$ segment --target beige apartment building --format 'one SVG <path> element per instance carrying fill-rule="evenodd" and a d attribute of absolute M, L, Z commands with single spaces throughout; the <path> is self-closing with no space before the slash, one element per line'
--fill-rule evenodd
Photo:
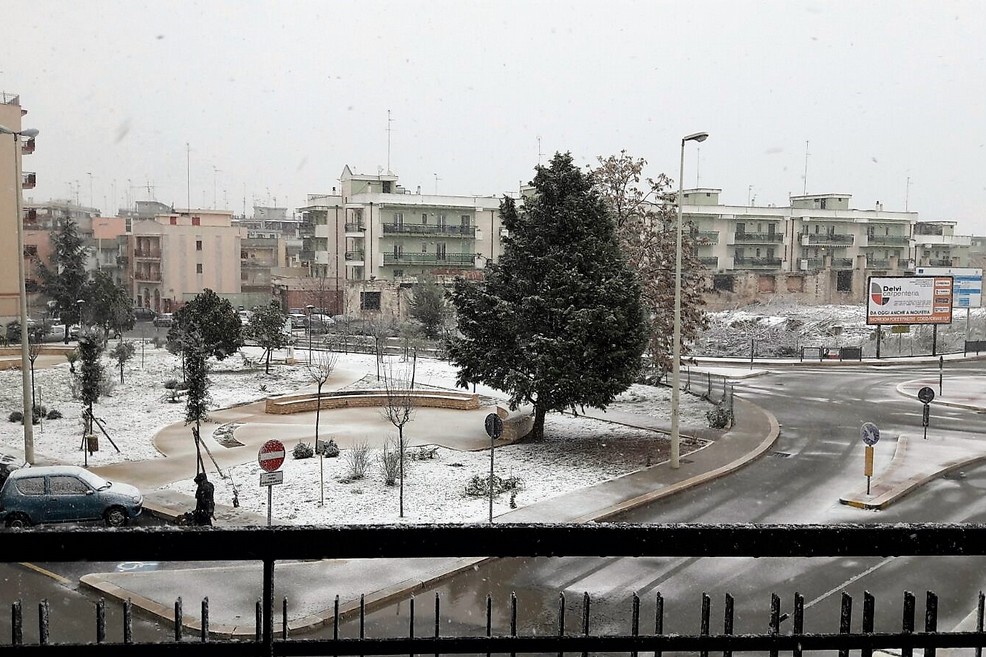
<path fill-rule="evenodd" d="M 684 190 L 683 219 L 694 224 L 699 258 L 711 272 L 710 306 L 735 305 L 778 295 L 815 303 L 854 303 L 862 300 L 868 275 L 905 275 L 918 266 L 968 267 L 971 238 L 954 235 L 955 222 L 920 222 L 917 212 L 886 211 L 879 202 L 873 210 L 852 209 L 850 194 L 827 194 L 792 196 L 788 207 L 731 206 L 719 204 L 720 189 L 700 188 Z"/>
<path fill-rule="evenodd" d="M 34 152 L 34 139 L 26 139 L 8 134 L 0 134 L 0 235 L 5 236 L 0 241 L 0 321 L 4 324 L 19 317 L 21 272 L 19 268 L 25 257 L 24 252 L 19 252 L 16 236 L 23 219 L 17 213 L 18 202 L 24 189 L 32 189 L 35 185 L 35 173 L 23 171 L 22 158 Z M 0 126 L 12 131 L 22 131 L 22 116 L 28 112 L 20 106 L 20 96 L 0 92 Z"/>
<path fill-rule="evenodd" d="M 344 291 L 344 313 L 350 315 L 377 313 L 396 318 L 402 316 L 405 306 L 402 290 L 424 275 L 447 281 L 457 276 L 478 276 L 486 261 L 498 257 L 502 248 L 499 212 L 500 201 L 497 197 L 435 195 L 422 194 L 419 186 L 414 193 L 399 185 L 397 176 L 391 173 L 371 175 L 356 174 L 346 165 L 339 179 L 340 187 L 325 195 L 309 195 L 307 206 L 300 208 L 305 222 L 313 224 L 311 277 L 335 279 Z"/>
<path fill-rule="evenodd" d="M 221 295 L 238 295 L 241 291 L 241 241 L 246 237 L 246 229 L 232 225 L 232 213 L 228 211 L 204 210 L 179 210 L 149 218 L 132 218 L 127 255 L 128 280 L 135 304 L 153 309 L 158 312 L 171 312 L 207 287 Z"/>

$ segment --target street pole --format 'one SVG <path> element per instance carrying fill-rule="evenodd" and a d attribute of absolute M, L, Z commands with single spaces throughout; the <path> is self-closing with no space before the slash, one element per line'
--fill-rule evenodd
<path fill-rule="evenodd" d="M 35 461 L 33 430 L 33 406 L 29 392 L 32 388 L 32 380 L 30 368 L 29 341 L 26 288 L 26 275 L 24 259 L 24 234 L 22 214 L 20 167 L 18 165 L 18 152 L 21 134 L 31 137 L 36 136 L 37 130 L 10 131 L 0 125 L 0 133 L 5 132 L 12 135 L 13 178 L 15 205 L 15 220 L 16 224 L 20 305 L 19 303 L 21 351 L 23 427 L 25 463 L 33 465 Z"/>
<path fill-rule="evenodd" d="M 305 307 L 308 312 L 308 320 L 307 327 L 309 342 L 308 359 L 308 363 L 310 367 L 312 360 L 312 314 L 314 306 L 309 304 Z"/>
<path fill-rule="evenodd" d="M 679 469 L 680 447 L 680 433 L 679 420 L 680 398 L 679 388 L 680 380 L 681 326 L 681 296 L 682 240 L 684 163 L 685 145 L 687 141 L 703 142 L 709 136 L 706 132 L 692 134 L 682 138 L 680 148 L 680 160 L 679 187 L 676 199 L 677 207 L 675 269 L 674 312 L 673 332 L 671 438 L 670 464 L 672 469 Z"/>

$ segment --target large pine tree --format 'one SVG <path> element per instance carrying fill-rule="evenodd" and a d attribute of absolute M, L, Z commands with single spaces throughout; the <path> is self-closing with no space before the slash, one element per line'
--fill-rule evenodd
<path fill-rule="evenodd" d="M 46 266 L 42 261 L 38 263 L 37 270 L 42 282 L 42 290 L 49 299 L 55 301 L 62 320 L 67 325 L 81 322 L 77 301 L 83 297 L 87 276 L 85 265 L 88 251 L 79 232 L 77 224 L 67 217 L 51 235 L 52 250 L 51 267 Z M 68 343 L 68 330 L 64 341 Z"/>
<path fill-rule="evenodd" d="M 636 276 L 626 264 L 617 239 L 613 218 L 595 188 L 592 177 L 574 165 L 570 154 L 556 154 L 547 167 L 537 167 L 532 196 L 526 197 L 520 210 L 509 196 L 501 202 L 501 218 L 509 236 L 504 238 L 504 253 L 499 262 L 488 264 L 484 282 L 456 281 L 452 294 L 461 333 L 450 345 L 451 361 L 458 366 L 458 383 L 482 382 L 509 393 L 512 408 L 526 402 L 534 405 L 535 419 L 530 439 L 542 440 L 545 412 L 586 407 L 604 408 L 634 381 L 647 339 L 647 325 Z"/>

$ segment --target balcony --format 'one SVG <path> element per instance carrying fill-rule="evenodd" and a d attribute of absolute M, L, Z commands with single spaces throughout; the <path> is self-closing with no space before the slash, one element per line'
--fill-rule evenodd
<path fill-rule="evenodd" d="M 718 257 L 712 256 L 714 257 L 700 257 L 699 262 L 704 266 L 714 269 L 718 268 Z"/>
<path fill-rule="evenodd" d="M 867 269 L 881 269 L 885 270 L 891 268 L 891 262 L 889 259 L 885 260 L 879 260 L 867 258 L 866 263 Z"/>
<path fill-rule="evenodd" d="M 733 262 L 735 268 L 758 269 L 780 269 L 782 262 L 780 258 L 763 257 L 759 258 L 755 257 L 734 257 Z"/>
<path fill-rule="evenodd" d="M 719 231 L 698 231 L 692 236 L 698 245 L 715 245 L 719 243 Z"/>
<path fill-rule="evenodd" d="M 364 259 L 364 251 L 361 250 L 357 251 L 347 251 L 345 254 L 345 260 L 348 262 L 355 262 L 357 261 L 362 262 Z"/>
<path fill-rule="evenodd" d="M 365 230 L 365 226 L 361 221 L 356 223 L 345 223 L 345 233 L 357 233 L 360 237 Z"/>
<path fill-rule="evenodd" d="M 34 153 L 36 148 L 35 138 L 29 138 L 21 142 L 21 149 L 22 155 L 29 155 Z"/>
<path fill-rule="evenodd" d="M 910 239 L 908 236 L 890 235 L 874 235 L 870 236 L 868 235 L 866 239 L 866 246 L 908 246 Z"/>
<path fill-rule="evenodd" d="M 457 237 L 464 237 L 470 239 L 475 238 L 476 226 L 445 226 L 429 224 L 414 224 L 406 223 L 397 225 L 391 224 L 383 224 L 383 231 L 385 235 L 393 235 L 397 234 L 406 235 L 444 236 Z"/>
<path fill-rule="evenodd" d="M 23 172 L 22 177 L 22 189 L 27 190 L 36 188 L 36 172 Z"/>
<path fill-rule="evenodd" d="M 835 233 L 821 233 L 815 234 L 802 235 L 802 245 L 808 246 L 821 245 L 852 245 L 854 242 L 854 236 L 851 234 Z"/>
<path fill-rule="evenodd" d="M 451 253 L 447 254 L 421 253 L 384 253 L 384 265 L 429 265 L 451 267 L 471 267 L 475 265 L 475 254 L 471 253 L 465 254 L 459 254 Z"/>
<path fill-rule="evenodd" d="M 854 266 L 854 262 L 853 258 L 832 258 L 832 267 L 842 269 L 851 268 Z"/>
<path fill-rule="evenodd" d="M 781 233 L 762 233 L 736 232 L 733 239 L 737 242 L 750 243 L 782 243 L 784 240 L 784 235 Z"/>
<path fill-rule="evenodd" d="M 128 256 L 124 255 L 120 255 L 116 257 L 116 264 L 123 267 L 128 266 L 129 260 Z"/>
<path fill-rule="evenodd" d="M 134 254 L 134 259 L 154 259 L 159 260 L 161 256 L 161 252 L 160 249 L 135 249 Z"/>
<path fill-rule="evenodd" d="M 911 523 L 814 525 L 720 524 L 623 525 L 619 524 L 536 525 L 506 524 L 344 527 L 144 528 L 108 532 L 88 528 L 6 532 L 2 562 L 84 562 L 96 555 L 111 562 L 227 562 L 241 569 L 256 561 L 256 584 L 243 592 L 250 601 L 237 639 L 220 638 L 206 599 L 199 605 L 190 596 L 174 601 L 174 614 L 184 618 L 169 635 L 148 639 L 133 632 L 133 607 L 97 602 L 93 622 L 98 651 L 127 657 L 138 654 L 243 655 L 512 654 L 723 654 L 837 654 L 915 654 L 915 649 L 968 648 L 951 654 L 974 654 L 986 644 L 982 628 L 983 604 L 946 588 L 940 596 L 930 589 L 920 596 L 901 589 L 881 596 L 840 586 L 841 603 L 814 606 L 800 593 L 814 581 L 839 581 L 842 569 L 882 557 L 903 573 L 918 568 L 948 568 L 959 558 L 981 555 L 986 533 L 983 524 Z M 359 626 L 312 637 L 289 630 L 289 614 L 298 615 L 297 600 L 318 593 L 318 582 L 297 582 L 298 595 L 281 597 L 281 588 L 294 578 L 282 575 L 288 564 L 306 561 L 370 559 L 373 567 L 386 568 L 385 561 L 409 558 L 584 558 L 590 555 L 612 561 L 620 557 L 651 560 L 686 558 L 758 559 L 769 565 L 807 562 L 805 571 L 791 576 L 763 605 L 758 629 L 741 628 L 744 620 L 733 612 L 745 608 L 743 592 L 726 590 L 724 608 L 697 588 L 641 597 L 629 591 L 622 602 L 553 592 L 558 608 L 544 607 L 534 625 L 517 616 L 517 609 L 538 608 L 527 591 L 505 600 L 486 598 L 478 590 L 451 598 L 435 595 L 433 617 L 426 612 L 432 601 L 406 604 L 400 627 L 387 628 L 366 604 L 346 599 L 324 621 L 336 627 L 350 619 Z M 59 643 L 48 636 L 73 610 L 46 603 L 39 607 L 38 633 L 32 631 L 28 605 L 12 603 L 10 654 L 87 655 L 94 645 Z M 947 602 L 973 611 L 967 628 L 949 625 Z M 710 609 L 720 609 L 721 623 L 711 618 Z M 123 642 L 116 638 L 121 615 Z"/>
<path fill-rule="evenodd" d="M 134 274 L 134 280 L 140 282 L 161 283 L 161 277 L 160 272 L 146 272 L 136 271 Z"/>
<path fill-rule="evenodd" d="M 953 263 L 952 259 L 948 258 L 942 258 L 938 259 L 930 259 L 922 266 L 939 267 L 952 267 Z"/>

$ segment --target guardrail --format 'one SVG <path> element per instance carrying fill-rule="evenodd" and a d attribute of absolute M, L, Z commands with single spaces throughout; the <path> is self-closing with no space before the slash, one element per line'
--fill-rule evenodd
<path fill-rule="evenodd" d="M 289 600 L 281 601 L 279 633 L 274 595 L 275 566 L 278 561 L 319 559 L 459 557 L 853 557 L 986 555 L 986 524 L 892 524 L 876 525 L 629 525 L 621 524 L 301 527 L 15 531 L 4 534 L 4 563 L 85 561 L 95 555 L 106 561 L 231 562 L 260 561 L 263 565 L 262 581 L 258 583 L 255 633 L 251 639 L 217 640 L 209 634 L 209 602 L 203 601 L 197 637 L 186 635 L 181 599 L 174 606 L 174 638 L 165 642 L 135 642 L 133 635 L 133 606 L 123 605 L 123 642 L 110 642 L 106 624 L 106 602 L 95 603 L 96 640 L 100 655 L 357 655 L 605 652 L 682 651 L 705 655 L 713 649 L 729 656 L 734 651 L 788 652 L 799 657 L 806 650 L 859 650 L 866 656 L 876 649 L 901 651 L 902 655 L 948 647 L 986 648 L 983 593 L 968 605 L 975 608 L 975 631 L 938 631 L 939 597 L 929 590 L 924 597 L 923 629 L 918 623 L 918 597 L 904 590 L 902 611 L 877 613 L 877 598 L 864 592 L 859 619 L 854 618 L 854 598 L 843 591 L 838 618 L 811 619 L 814 627 L 830 623 L 830 632 L 805 632 L 809 606 L 797 592 L 782 615 L 783 599 L 774 593 L 763 617 L 766 632 L 735 634 L 734 597 L 726 593 L 721 630 L 713 630 L 710 595 L 696 593 L 699 623 L 666 628 L 663 595 L 657 591 L 645 603 L 653 622 L 641 622 L 642 598 L 631 593 L 617 632 L 604 633 L 593 629 L 592 597 L 587 593 L 571 605 L 561 593 L 555 618 L 543 619 L 541 628 L 518 626 L 518 596 L 511 594 L 508 610 L 494 614 L 490 595 L 475 613 L 477 621 L 458 629 L 460 636 L 442 636 L 442 604 L 435 596 L 433 625 L 423 629 L 415 618 L 413 601 L 409 603 L 406 635 L 382 637 L 374 630 L 363 598 L 352 614 L 358 621 L 358 637 L 342 638 L 338 628 L 343 619 L 337 597 L 331 622 L 332 638 L 302 639 L 291 637 L 288 628 Z M 64 611 L 43 601 L 38 606 L 38 645 L 24 643 L 24 609 L 20 600 L 11 606 L 11 642 L 1 647 L 8 654 L 55 655 L 92 655 L 92 645 L 50 642 L 50 627 Z M 473 595 L 446 604 L 469 605 Z M 611 612 L 595 625 L 612 623 Z M 883 604 L 897 610 L 896 603 L 882 599 Z"/>

